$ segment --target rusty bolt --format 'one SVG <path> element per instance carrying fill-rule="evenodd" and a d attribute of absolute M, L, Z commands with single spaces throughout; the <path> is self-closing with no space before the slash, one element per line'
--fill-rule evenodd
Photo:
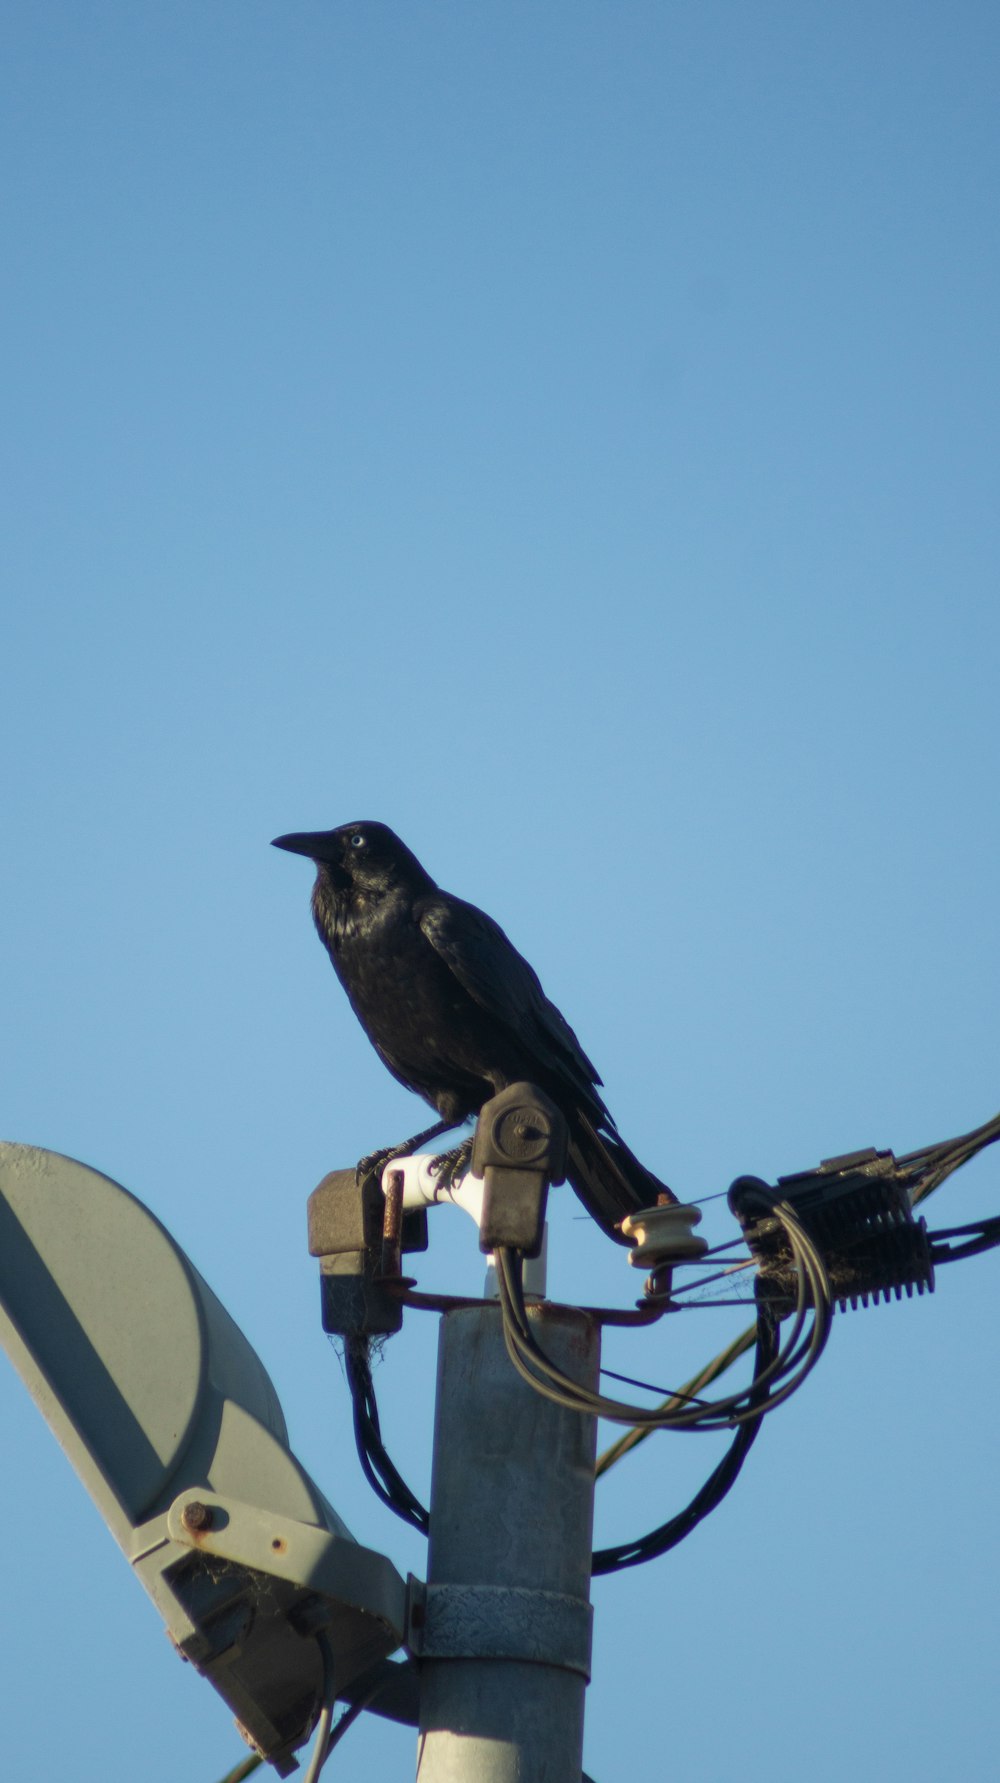
<path fill-rule="evenodd" d="M 185 1528 L 193 1533 L 202 1532 L 211 1528 L 214 1520 L 213 1508 L 200 1501 L 191 1501 L 184 1508 L 181 1515 L 181 1520 Z"/>
<path fill-rule="evenodd" d="M 386 1191 L 381 1256 L 381 1274 L 398 1278 L 401 1272 L 401 1240 L 403 1209 L 404 1173 L 400 1170 L 389 1171 Z"/>

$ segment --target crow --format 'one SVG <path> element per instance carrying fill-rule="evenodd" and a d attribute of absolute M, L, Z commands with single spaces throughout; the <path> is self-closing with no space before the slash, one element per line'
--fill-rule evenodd
<path fill-rule="evenodd" d="M 400 1083 L 425 1099 L 442 1118 L 435 1126 L 365 1163 L 401 1155 L 477 1115 L 487 1100 L 514 1081 L 531 1081 L 561 1109 L 569 1128 L 568 1178 L 584 1205 L 607 1234 L 625 1243 L 617 1227 L 624 1216 L 674 1196 L 626 1147 L 599 1092 L 601 1080 L 566 1020 L 544 993 L 538 977 L 496 922 L 476 907 L 441 890 L 403 841 L 382 822 L 360 821 L 323 832 L 284 834 L 272 845 L 310 858 L 318 869 L 311 900 L 315 925 L 358 1019 L 386 1067 Z M 452 1173 L 468 1161 L 469 1143 L 442 1157 L 441 1170 Z"/>

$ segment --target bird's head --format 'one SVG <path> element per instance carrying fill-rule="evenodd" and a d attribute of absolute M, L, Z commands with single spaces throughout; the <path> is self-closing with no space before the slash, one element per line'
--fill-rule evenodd
<path fill-rule="evenodd" d="M 274 839 L 273 846 L 308 857 L 316 864 L 320 878 L 326 878 L 335 890 L 385 891 L 398 884 L 420 889 L 433 886 L 433 882 L 412 853 L 388 826 L 374 821 L 360 821 L 325 832 L 290 833 Z"/>

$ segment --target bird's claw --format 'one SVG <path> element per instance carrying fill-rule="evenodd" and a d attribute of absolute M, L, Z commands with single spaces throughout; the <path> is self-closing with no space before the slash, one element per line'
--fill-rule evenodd
<path fill-rule="evenodd" d="M 461 1178 L 466 1174 L 472 1153 L 472 1139 L 466 1139 L 459 1145 L 437 1155 L 434 1159 L 429 1168 L 441 1187 L 453 1189 Z"/>
<path fill-rule="evenodd" d="M 390 1147 L 367 1155 L 359 1160 L 355 1168 L 355 1176 L 356 1184 L 359 1188 L 369 1177 L 374 1176 L 380 1181 L 385 1167 L 393 1158 L 402 1154 Z"/>
<path fill-rule="evenodd" d="M 395 1160 L 411 1156 L 418 1147 L 448 1131 L 452 1123 L 443 1119 L 399 1144 L 378 1150 L 362 1158 L 355 1167 L 356 1182 L 359 1187 L 370 1176 L 376 1176 L 380 1183 L 385 1167 Z"/>

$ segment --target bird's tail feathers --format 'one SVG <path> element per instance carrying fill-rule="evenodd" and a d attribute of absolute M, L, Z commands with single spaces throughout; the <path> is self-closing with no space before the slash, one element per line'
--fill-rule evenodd
<path fill-rule="evenodd" d="M 578 1111 L 570 1123 L 567 1176 L 576 1193 L 606 1234 L 620 1243 L 628 1243 L 619 1230 L 620 1222 L 625 1216 L 655 1205 L 662 1195 L 675 1204 L 677 1198 L 667 1186 L 642 1164 L 618 1136 L 598 1132 L 584 1113 Z"/>

